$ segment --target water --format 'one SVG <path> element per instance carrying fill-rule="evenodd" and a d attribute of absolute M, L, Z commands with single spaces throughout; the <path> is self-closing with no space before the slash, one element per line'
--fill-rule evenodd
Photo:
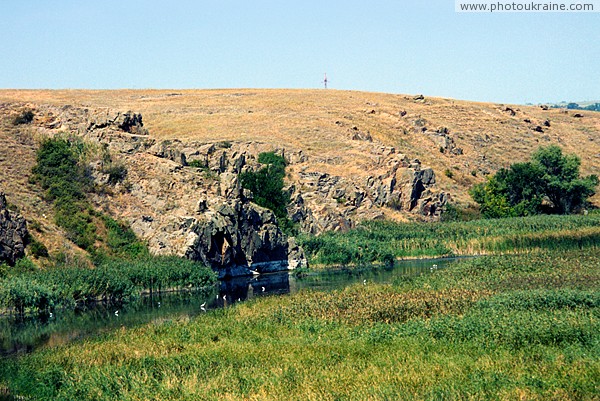
<path fill-rule="evenodd" d="M 85 310 L 55 310 L 52 315 L 29 317 L 21 320 L 13 316 L 0 318 L 0 357 L 30 352 L 41 347 L 52 347 L 86 337 L 110 332 L 123 327 L 130 327 L 153 321 L 157 321 L 179 317 L 193 317 L 212 309 L 230 306 L 236 303 L 258 297 L 292 294 L 304 289 L 312 289 L 322 291 L 329 291 L 342 288 L 355 283 L 391 283 L 395 279 L 402 276 L 414 276 L 430 273 L 434 264 L 441 270 L 457 259 L 439 259 L 435 260 L 403 261 L 388 269 L 378 268 L 354 272 L 341 269 L 334 272 L 310 273 L 300 279 L 286 272 L 280 273 L 240 278 L 219 282 L 210 294 L 201 296 L 191 293 L 173 293 L 144 297 L 137 302 L 117 307 L 99 304 Z"/>

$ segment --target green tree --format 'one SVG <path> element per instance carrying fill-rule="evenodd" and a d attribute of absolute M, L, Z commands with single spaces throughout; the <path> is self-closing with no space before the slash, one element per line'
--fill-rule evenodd
<path fill-rule="evenodd" d="M 266 152 L 259 155 L 258 161 L 265 166 L 255 172 L 248 172 L 240 174 L 240 178 L 242 187 L 251 191 L 254 197 L 253 201 L 257 204 L 273 211 L 276 216 L 281 219 L 287 218 L 287 206 L 290 200 L 288 192 L 283 191 L 286 162 L 284 158 L 271 152 Z"/>
<path fill-rule="evenodd" d="M 243 188 L 250 190 L 253 194 L 253 201 L 260 206 L 270 209 L 274 213 L 278 220 L 280 228 L 288 235 L 297 235 L 297 229 L 287 215 L 287 207 L 290 201 L 290 196 L 288 192 L 283 190 L 284 184 L 286 162 L 283 156 L 279 156 L 273 152 L 266 152 L 259 154 L 258 161 L 265 166 L 254 172 L 251 171 L 240 174 L 240 181 Z"/>
<path fill-rule="evenodd" d="M 479 204 L 483 215 L 491 218 L 539 214 L 545 212 L 557 214 L 569 214 L 584 206 L 587 202 L 588 198 L 594 195 L 598 180 L 598 176 L 592 175 L 583 178 L 579 176 L 580 160 L 576 155 L 563 155 L 560 147 L 553 145 L 540 148 L 532 155 L 532 161 L 513 164 L 507 169 L 501 169 L 485 182 L 474 186 L 470 191 L 472 198 Z"/>
<path fill-rule="evenodd" d="M 569 214 L 585 205 L 587 199 L 595 194 L 595 188 L 599 182 L 597 175 L 592 175 L 585 177 L 580 177 L 580 166 L 581 162 L 579 157 L 575 155 L 563 155 L 560 147 L 551 144 L 551 146 L 539 148 L 532 156 L 532 163 L 541 173 L 541 192 L 551 201 L 551 209 L 552 213 L 561 214 Z"/>

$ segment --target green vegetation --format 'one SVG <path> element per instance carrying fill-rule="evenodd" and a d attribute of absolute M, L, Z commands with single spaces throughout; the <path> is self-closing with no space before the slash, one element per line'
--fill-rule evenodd
<path fill-rule="evenodd" d="M 253 202 L 272 211 L 278 219 L 279 225 L 287 234 L 296 234 L 295 229 L 287 214 L 287 206 L 290 201 L 290 197 L 289 193 L 283 190 L 286 164 L 285 158 L 272 152 L 259 153 L 258 161 L 265 166 L 255 172 L 249 171 L 240 174 L 240 181 L 243 188 L 250 190 L 253 194 Z"/>
<path fill-rule="evenodd" d="M 204 162 L 200 160 L 192 160 L 188 162 L 187 161 L 188 166 L 196 168 L 207 169 L 208 167 L 205 162 Z"/>
<path fill-rule="evenodd" d="M 43 257 L 48 257 L 49 255 L 47 247 L 42 243 L 34 238 L 30 236 L 29 249 L 32 255 L 33 255 L 38 258 Z"/>
<path fill-rule="evenodd" d="M 33 121 L 34 117 L 34 113 L 30 110 L 26 110 L 14 118 L 13 123 L 13 125 L 20 125 L 29 124 Z"/>
<path fill-rule="evenodd" d="M 82 157 L 86 151 L 86 144 L 76 140 L 57 138 L 45 140 L 41 145 L 37 155 L 37 164 L 33 170 L 33 181 L 39 183 L 45 191 L 46 198 L 54 202 L 56 223 L 65 230 L 69 239 L 89 252 L 95 266 L 89 269 L 89 261 L 80 266 L 58 255 L 54 258 L 55 266 L 40 271 L 26 258 L 19 260 L 14 269 L 5 269 L 4 277 L 0 282 L 0 308 L 20 314 L 43 311 L 57 307 L 74 307 L 97 301 L 116 302 L 127 302 L 137 297 L 144 291 L 154 292 L 169 289 L 188 289 L 203 290 L 214 284 L 216 277 L 211 270 L 194 262 L 176 257 L 152 257 L 145 244 L 137 238 L 129 226 L 93 209 L 86 198 L 87 192 L 92 190 L 93 186 Z M 43 244 L 33 241 L 29 247 L 34 256 L 48 256 L 48 251 Z M 117 182 L 125 178 L 126 168 L 113 165 L 108 175 L 114 176 L 113 181 Z"/>
<path fill-rule="evenodd" d="M 345 233 L 329 232 L 316 237 L 301 237 L 299 241 L 313 264 L 325 265 L 370 264 L 376 262 L 387 264 L 397 258 L 430 257 L 457 255 L 475 255 L 484 254 L 529 252 L 541 249 L 555 250 L 562 249 L 580 249 L 584 247 L 598 248 L 600 243 L 600 216 L 596 214 L 570 216 L 544 215 L 519 218 L 490 219 L 456 222 L 446 222 L 426 224 L 418 223 L 402 224 L 384 221 L 365 223 L 356 228 Z"/>
<path fill-rule="evenodd" d="M 111 163 L 105 170 L 104 168 L 104 173 L 109 175 L 107 184 L 111 185 L 115 185 L 118 183 L 123 182 L 127 174 L 127 170 L 125 166 L 121 164 L 117 164 Z"/>
<path fill-rule="evenodd" d="M 279 219 L 287 215 L 286 207 L 289 202 L 289 195 L 283 191 L 286 163 L 284 158 L 272 152 L 259 154 L 258 162 L 265 165 L 265 166 L 255 172 L 250 171 L 240 174 L 240 179 L 242 187 L 251 191 L 254 197 L 253 201 L 260 206 L 267 208 L 273 211 Z"/>
<path fill-rule="evenodd" d="M 583 178 L 579 176 L 580 160 L 576 155 L 563 155 L 561 149 L 557 146 L 552 145 L 545 148 L 543 147 L 534 152 L 531 162 L 513 164 L 507 169 L 500 169 L 495 175 L 488 178 L 486 182 L 476 185 L 471 189 L 470 193 L 474 200 L 480 204 L 482 215 L 493 218 L 499 217 L 522 216 L 544 213 L 563 214 L 570 214 L 586 206 L 588 198 L 595 194 L 595 188 L 599 182 L 597 175 L 591 175 Z"/>
<path fill-rule="evenodd" d="M 110 217 L 105 215 L 99 215 L 107 231 L 106 245 L 110 251 L 110 256 L 126 259 L 131 259 L 146 258 L 150 257 L 146 244 L 139 240 L 129 226 L 124 223 L 117 221 Z M 98 252 L 95 255 L 101 259 L 104 255 Z"/>
<path fill-rule="evenodd" d="M 121 328 L 92 338 L 0 361 L 0 388 L 4 386 L 11 394 L 36 399 L 71 400 L 208 400 L 219 399 L 322 400 L 523 399 L 534 400 L 561 399 L 597 400 L 600 370 L 600 249 L 577 250 L 544 252 L 534 255 L 506 255 L 464 260 L 447 269 L 386 285 L 363 284 L 326 294 L 308 291 L 287 297 L 268 297 L 191 318 L 164 319 L 132 328 Z"/>
<path fill-rule="evenodd" d="M 93 251 L 96 240 L 96 228 L 92 221 L 94 213 L 86 199 L 86 192 L 91 190 L 92 182 L 85 168 L 79 161 L 78 150 L 82 149 L 67 139 L 58 139 L 48 139 L 42 142 L 37 154 L 37 163 L 33 170 L 32 180 L 41 185 L 48 200 L 53 201 L 55 210 L 55 220 L 57 225 L 65 229 L 68 238 L 80 247 L 89 251 Z"/>
<path fill-rule="evenodd" d="M 143 291 L 161 291 L 167 289 L 206 291 L 215 281 L 214 273 L 195 262 L 176 257 L 148 257 L 135 260 L 114 259 L 106 260 L 94 269 L 71 267 L 52 268 L 41 271 L 36 270 L 10 274 L 0 281 L 0 307 L 22 315 L 27 312 L 39 312 L 60 307 L 72 307 L 83 306 L 90 302 L 101 301 L 116 303 L 128 302 L 140 296 Z"/>
<path fill-rule="evenodd" d="M 567 104 L 566 108 L 572 110 L 581 110 L 596 111 L 600 111 L 600 103 L 594 103 L 584 107 L 579 105 L 580 104 L 572 102 Z"/>
<path fill-rule="evenodd" d="M 107 257 L 136 258 L 148 255 L 146 246 L 136 238 L 134 234 L 128 226 L 94 210 L 89 203 L 86 197 L 87 193 L 93 191 L 93 184 L 86 166 L 82 159 L 87 146 L 78 139 L 51 138 L 42 142 L 37 154 L 37 163 L 33 170 L 32 180 L 41 185 L 48 200 L 53 201 L 55 212 L 55 222 L 67 232 L 67 237 L 83 249 L 88 250 L 97 261 Z M 109 183 L 115 183 L 123 180 L 127 172 L 124 166 L 111 163 L 109 168 L 105 171 L 109 176 Z M 103 238 L 98 235 L 98 231 L 107 232 L 107 237 Z M 110 162 L 110 155 L 105 153 L 104 158 Z"/>

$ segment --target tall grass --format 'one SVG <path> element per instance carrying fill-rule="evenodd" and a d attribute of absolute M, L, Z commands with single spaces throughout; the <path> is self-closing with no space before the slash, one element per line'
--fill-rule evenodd
<path fill-rule="evenodd" d="M 494 253 L 515 253 L 544 250 L 595 248 L 600 245 L 600 216 L 594 214 L 586 216 L 537 216 L 517 218 L 489 219 L 464 222 L 443 222 L 430 224 L 414 223 L 404 224 L 389 222 L 372 222 L 366 223 L 346 233 L 325 233 L 318 237 L 305 237 L 301 239 L 304 249 L 315 264 L 320 265 L 366 264 L 375 262 L 388 263 L 397 258 L 424 257 L 459 255 L 474 255 Z"/>
<path fill-rule="evenodd" d="M 102 301 L 114 303 L 128 302 L 140 296 L 143 291 L 160 291 L 168 289 L 206 290 L 216 282 L 216 276 L 211 270 L 198 263 L 176 257 L 152 257 L 138 260 L 112 259 L 105 260 L 100 266 L 93 269 L 63 267 L 12 275 L 0 281 L 0 307 L 21 314 L 28 312 L 38 312 L 60 307 L 68 307 L 81 306 L 94 301 Z"/>
<path fill-rule="evenodd" d="M 266 297 L 195 317 L 167 319 L 132 328 L 124 328 L 66 345 L 0 361 L 0 385 L 12 394 L 37 399 L 70 400 L 341 400 L 430 400 L 455 399 L 494 400 L 517 399 L 540 400 L 596 400 L 599 393 L 600 373 L 600 249 L 544 251 L 534 255 L 506 255 L 466 259 L 444 270 L 387 285 L 360 285 L 326 294 L 308 291 L 285 297 Z"/>

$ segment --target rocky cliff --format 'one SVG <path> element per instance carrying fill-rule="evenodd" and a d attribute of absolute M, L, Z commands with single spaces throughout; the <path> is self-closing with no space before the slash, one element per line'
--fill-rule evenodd
<path fill-rule="evenodd" d="M 5 262 L 13 266 L 17 259 L 25 255 L 25 248 L 29 236 L 25 220 L 21 215 L 9 211 L 5 194 L 0 191 L 0 263 Z"/>
<path fill-rule="evenodd" d="M 259 153 L 272 151 L 284 157 L 288 164 L 286 179 L 291 200 L 288 209 L 289 218 L 304 232 L 317 235 L 327 230 L 345 230 L 355 226 L 359 221 L 385 218 L 386 213 L 398 211 L 425 219 L 438 219 L 448 198 L 444 192 L 437 190 L 435 173 L 431 168 L 423 167 L 421 162 L 375 140 L 366 132 L 350 128 L 351 139 L 367 156 L 358 173 L 324 171 L 318 167 L 335 165 L 335 160 L 325 160 L 311 156 L 290 144 L 277 146 L 256 141 L 225 141 L 205 142 L 172 140 L 158 141 L 145 129 L 142 114 L 104 109 L 67 106 L 60 107 L 44 104 L 31 107 L 36 115 L 34 126 L 38 135 L 76 135 L 98 145 L 98 157 L 90 161 L 91 173 L 100 189 L 93 197 L 97 206 L 128 222 L 139 237 L 147 241 L 154 254 L 175 254 L 209 264 L 223 276 L 231 276 L 291 269 L 307 265 L 304 255 L 293 238 L 288 238 L 281 230 L 273 213 L 252 203 L 252 194 L 240 187 L 239 173 L 260 169 Z M 126 174 L 116 179 L 110 175 L 110 166 L 121 165 Z"/>

